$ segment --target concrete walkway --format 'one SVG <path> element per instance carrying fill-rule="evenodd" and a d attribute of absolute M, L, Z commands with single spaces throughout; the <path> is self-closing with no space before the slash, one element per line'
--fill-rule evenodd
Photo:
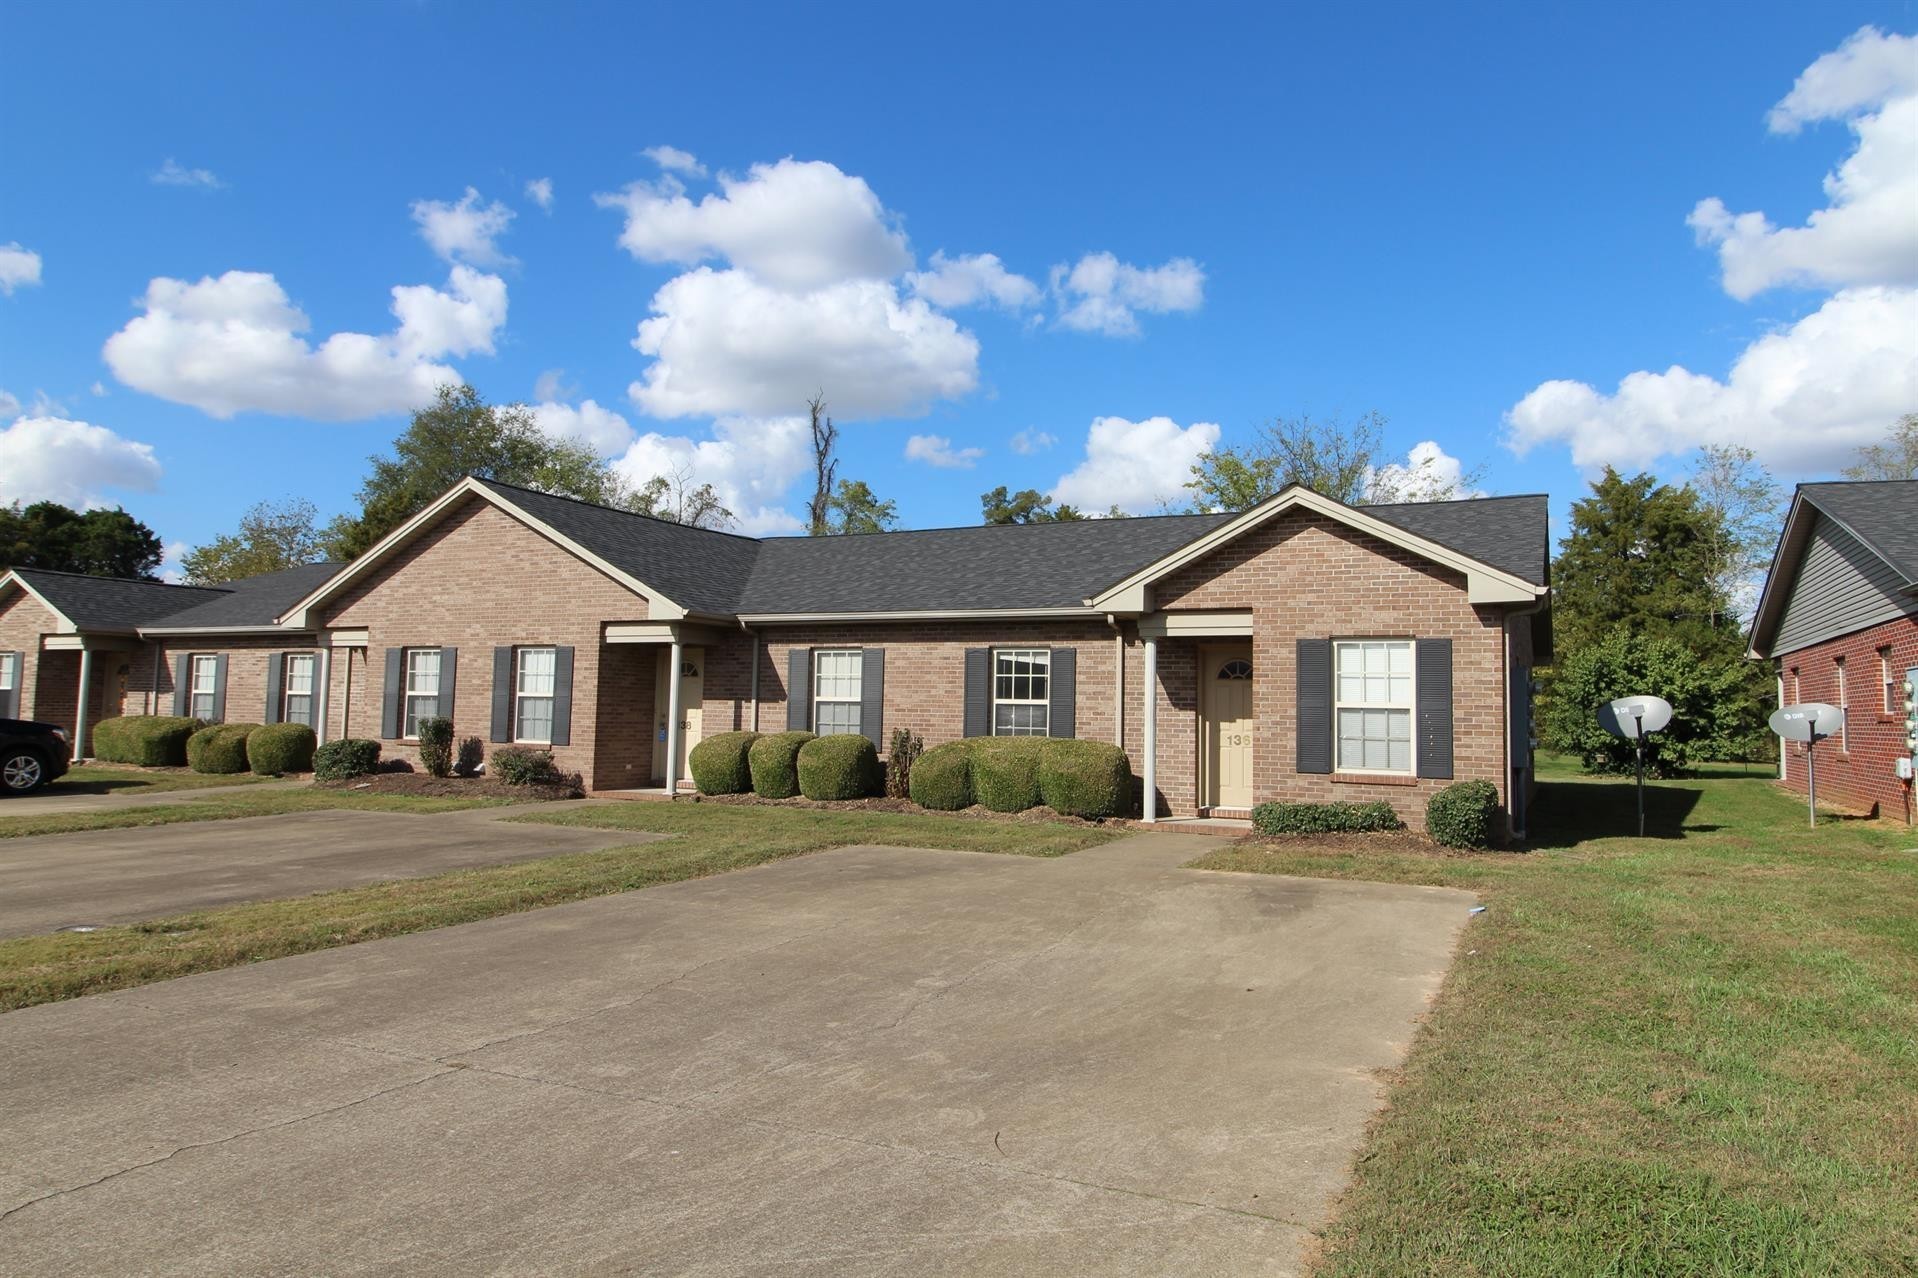
<path fill-rule="evenodd" d="M 1449 890 L 1183 871 L 1213 839 L 1148 833 L 1056 860 L 905 849 L 847 848 L 735 873 L 0 1015 L 8 1097 L 0 1112 L 0 1270 L 50 1275 L 128 1273 L 1293 1274 L 1379 1099 L 1378 1071 L 1398 1062 L 1467 922 L 1470 896 Z"/>

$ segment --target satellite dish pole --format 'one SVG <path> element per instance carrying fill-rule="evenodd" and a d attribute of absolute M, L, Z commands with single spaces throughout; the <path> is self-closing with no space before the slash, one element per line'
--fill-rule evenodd
<path fill-rule="evenodd" d="M 1837 732 L 1844 725 L 1845 713 L 1842 708 L 1823 703 L 1804 703 L 1779 707 L 1769 718 L 1768 724 L 1772 731 L 1783 739 L 1806 742 L 1807 748 L 1807 769 L 1809 826 L 1816 827 L 1816 744 Z"/>
<path fill-rule="evenodd" d="M 1668 702 L 1655 696 L 1636 696 L 1617 699 L 1597 708 L 1597 717 L 1601 726 L 1614 736 L 1631 739 L 1634 746 L 1638 824 L 1638 836 L 1645 837 L 1644 754 L 1647 731 L 1661 731 L 1670 724 L 1673 709 Z"/>
<path fill-rule="evenodd" d="M 1643 838 L 1645 834 L 1645 807 L 1643 762 L 1644 740 L 1643 714 L 1641 710 L 1633 715 L 1636 774 L 1636 787 L 1638 830 L 1638 837 Z"/>

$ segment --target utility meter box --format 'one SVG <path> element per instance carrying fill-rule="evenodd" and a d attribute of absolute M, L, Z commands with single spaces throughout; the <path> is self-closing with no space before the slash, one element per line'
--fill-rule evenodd
<path fill-rule="evenodd" d="M 1895 774 L 1899 779 L 1909 781 L 1913 779 L 1913 759 L 1909 756 L 1900 756 L 1895 761 Z"/>

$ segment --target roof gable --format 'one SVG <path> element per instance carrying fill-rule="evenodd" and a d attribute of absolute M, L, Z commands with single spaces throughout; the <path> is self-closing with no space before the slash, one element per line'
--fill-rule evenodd
<path fill-rule="evenodd" d="M 36 568 L 15 568 L 5 574 L 35 596 L 76 631 L 131 632 L 175 612 L 217 599 L 226 593 L 222 588 L 181 586 L 157 581 L 103 577 Z"/>
<path fill-rule="evenodd" d="M 1796 489 L 1751 625 L 1750 654 L 1766 658 L 1872 625 L 1899 615 L 1918 613 L 1918 481 L 1858 481 L 1802 484 Z"/>

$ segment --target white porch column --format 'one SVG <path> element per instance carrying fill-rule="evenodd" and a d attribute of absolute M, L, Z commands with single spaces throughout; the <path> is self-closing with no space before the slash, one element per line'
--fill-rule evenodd
<path fill-rule="evenodd" d="M 316 680 L 314 721 L 316 725 L 316 744 L 324 744 L 327 739 L 327 719 L 330 702 L 331 664 L 331 646 L 322 646 L 319 650 Z"/>
<path fill-rule="evenodd" d="M 1157 671 L 1157 639 L 1149 636 L 1144 639 L 1144 659 L 1142 733 L 1144 795 L 1143 799 L 1142 816 L 1145 822 L 1155 822 L 1157 818 L 1156 803 L 1156 715 Z"/>
<path fill-rule="evenodd" d="M 93 670 L 93 650 L 89 647 L 83 647 L 80 654 L 79 690 L 74 737 L 72 744 L 72 758 L 76 761 L 86 756 L 85 744 L 88 730 L 89 707 Z"/>
<path fill-rule="evenodd" d="M 676 796 L 679 769 L 677 758 L 680 743 L 681 697 L 681 674 L 683 648 L 679 639 L 675 637 L 670 646 L 668 688 L 668 716 L 666 750 L 666 791 L 669 797 Z"/>

